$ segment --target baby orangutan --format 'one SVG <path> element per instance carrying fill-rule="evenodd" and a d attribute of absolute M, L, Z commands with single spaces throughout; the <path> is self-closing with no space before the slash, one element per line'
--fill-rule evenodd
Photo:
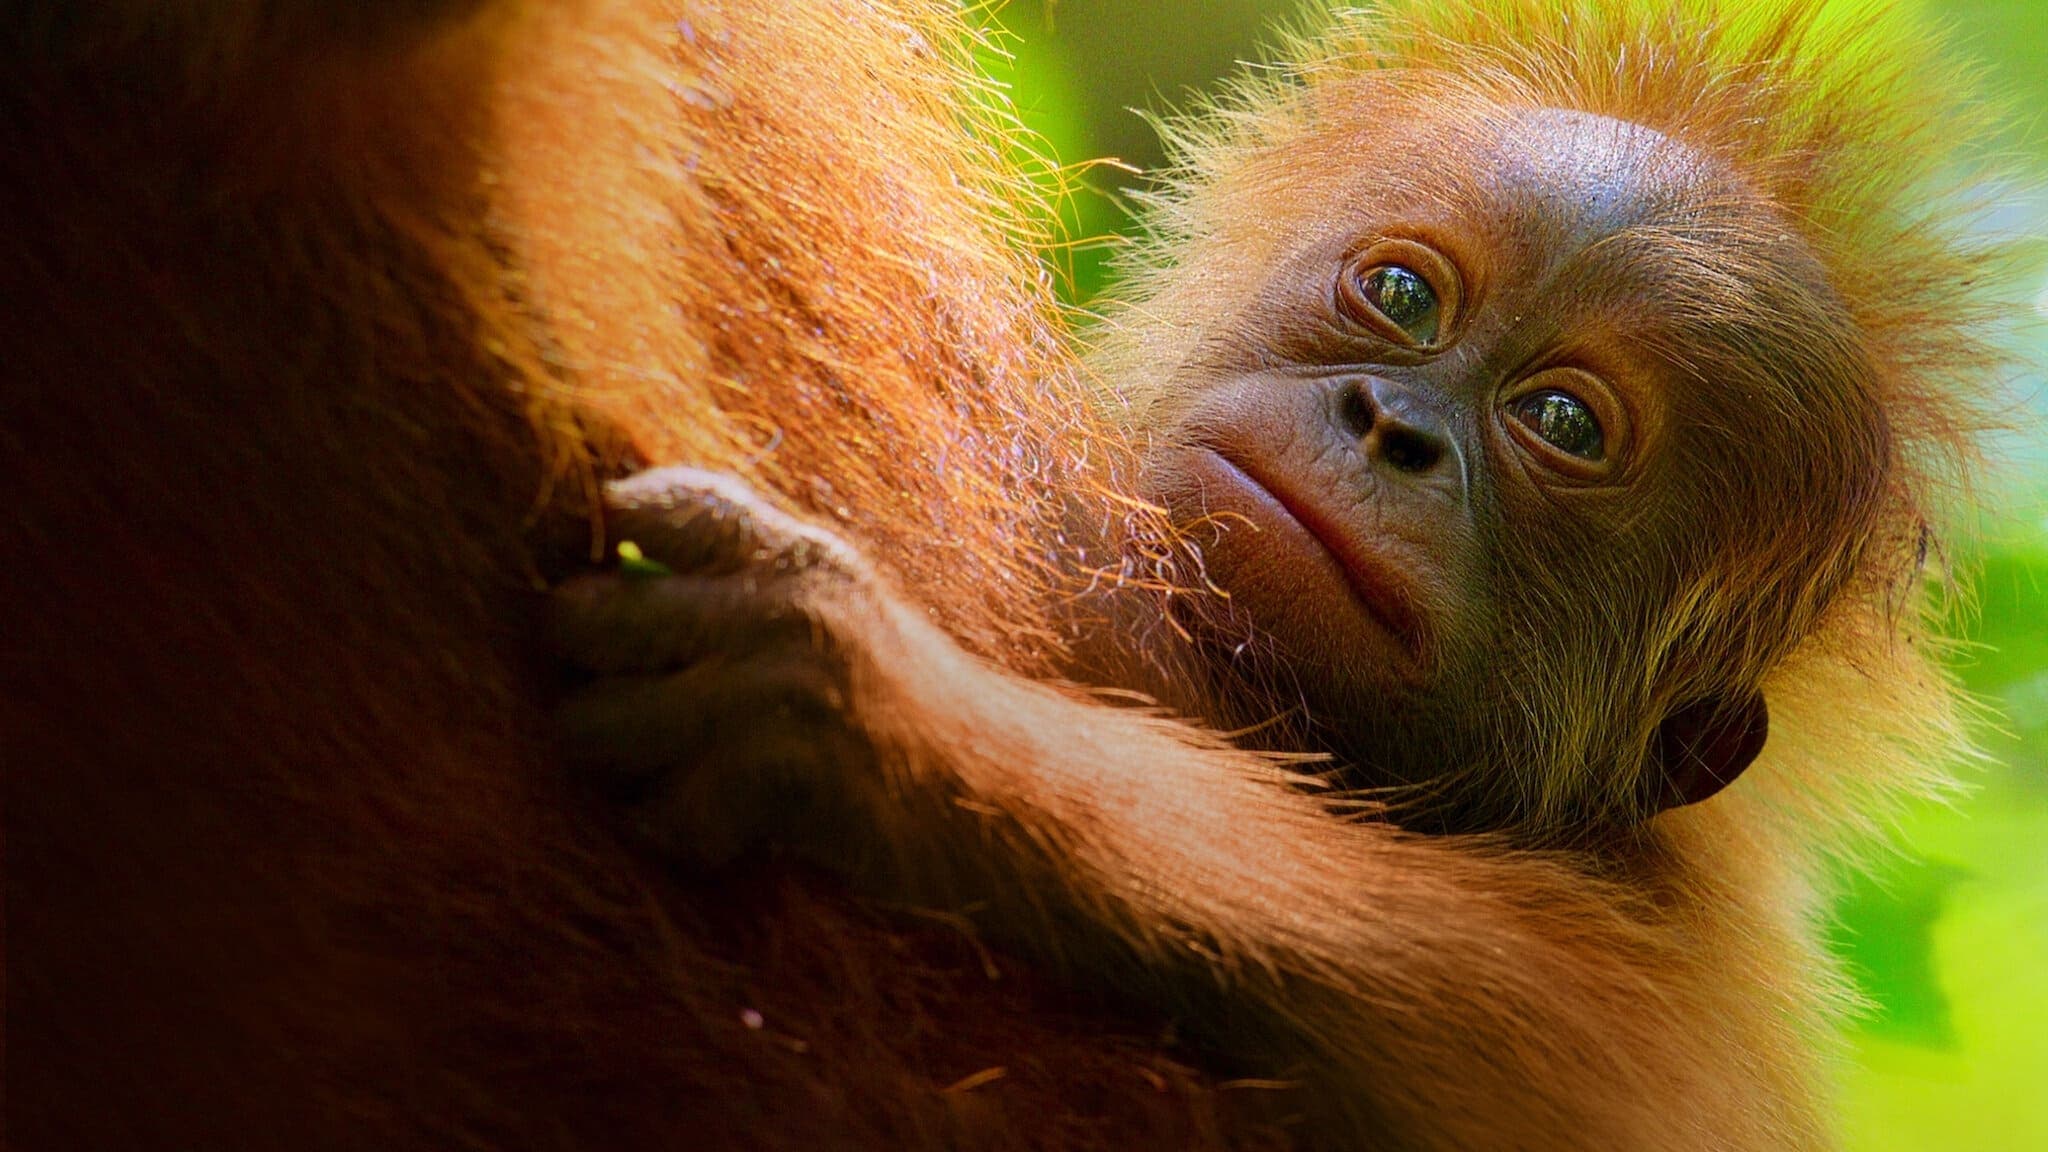
<path fill-rule="evenodd" d="M 1918 572 L 1977 420 L 1987 264 L 1952 196 L 1973 123 L 1928 34 L 1878 1 L 1385 0 L 1343 12 L 1174 136 L 1182 158 L 1087 375 L 1031 252 L 1037 197 L 969 10 L 957 0 L 28 0 L 0 17 L 3 380 L 0 755 L 6 765 L 6 1140 L 11 1149 L 1204 1149 L 1783 1149 L 1826 1145 L 1818 1056 L 1841 992 L 1814 926 L 1836 858 L 1898 800 L 1936 788 L 1956 731 Z M 539 627 L 548 588 L 625 538 L 669 571 L 583 576 L 554 601 L 560 645 L 585 669 L 566 719 L 657 843 L 714 862 L 760 845 L 799 861 L 741 877 L 676 869 L 618 834 L 617 805 L 563 765 L 550 723 L 565 688 Z M 1001 985 L 950 933 L 889 918 L 907 900 L 1007 947 Z"/>
<path fill-rule="evenodd" d="M 1855 117 L 1890 126 L 1873 92 L 1797 62 L 1798 44 L 1761 38 L 1729 68 L 1725 27 L 1624 62 L 1615 44 L 1516 43 L 1483 16 L 1405 14 L 1331 33 L 1291 86 L 1263 92 L 1202 137 L 1097 364 L 1133 443 L 1133 487 L 1180 535 L 1071 522 L 1056 556 L 1170 556 L 1171 602 L 1119 588 L 1080 595 L 1070 678 L 1250 733 L 1231 739 L 1073 687 L 1024 679 L 967 654 L 882 575 L 889 561 L 703 471 L 653 471 L 614 487 L 612 531 L 670 570 L 585 575 L 559 595 L 559 642 L 573 662 L 598 676 L 565 710 L 572 746 L 615 772 L 655 838 L 711 861 L 771 841 L 904 901 L 970 908 L 997 938 L 1164 1005 L 1234 1053 L 1306 1078 L 1317 1108 L 1402 1147 L 1806 1147 L 1824 1143 L 1808 1066 L 1825 995 L 1790 885 L 1808 859 L 1749 858 L 1778 817 L 1738 804 L 1650 819 L 1715 795 L 1762 752 L 1767 686 L 1799 704 L 1861 643 L 1910 624 L 1928 459 L 1950 446 L 1925 437 L 1970 355 L 1964 307 L 1945 317 L 1934 272 L 1975 258 L 1909 235 L 1891 183 L 1853 189 L 1808 147 L 1840 148 L 1844 173 L 1883 137 L 1854 138 Z M 1337 783 L 1387 800 L 1349 821 L 1285 764 L 1326 755 Z M 1881 674 L 1927 716 L 1946 698 L 1911 662 Z M 1812 727 L 1777 770 L 1813 782 Z"/>

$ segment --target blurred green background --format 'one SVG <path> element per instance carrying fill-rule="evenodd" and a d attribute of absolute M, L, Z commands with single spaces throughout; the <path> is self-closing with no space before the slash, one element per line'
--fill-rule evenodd
<path fill-rule="evenodd" d="M 2048 1152 L 2048 380 L 2048 243 L 2032 250 L 2013 309 L 2013 332 L 2029 366 L 2008 385 L 2012 430 L 1994 446 L 1997 473 L 1987 490 L 1978 539 L 1962 543 L 1958 559 L 1974 579 L 1977 599 L 1959 672 L 1992 712 L 1980 735 L 1991 761 L 1971 774 L 1971 792 L 1953 805 L 1927 804 L 1895 828 L 1895 852 L 1871 876 L 1854 881 L 1838 905 L 1833 939 L 1872 1007 L 1849 1035 L 1840 1104 L 1846 1146 L 1858 1152 L 1961 1150 Z M 1012 58 L 993 65 L 1012 86 L 1023 116 L 1059 160 L 1076 169 L 1079 185 L 1064 206 L 1071 235 L 1108 237 L 1129 223 L 1117 192 L 1144 183 L 1140 172 L 1161 162 L 1155 134 L 1134 109 L 1168 110 L 1251 56 L 1265 28 L 1296 9 L 1284 0 L 1016 0 L 996 10 Z M 2048 0 L 1922 0 L 1987 69 L 1987 89 L 2012 108 L 2004 142 L 2037 183 L 1993 191 L 2003 206 L 1986 226 L 2048 238 Z M 1112 242 L 1079 245 L 1064 254 L 1070 296 L 1083 302 L 1101 287 Z"/>

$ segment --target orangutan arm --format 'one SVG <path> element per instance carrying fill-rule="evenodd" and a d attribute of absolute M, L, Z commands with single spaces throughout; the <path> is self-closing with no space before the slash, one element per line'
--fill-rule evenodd
<path fill-rule="evenodd" d="M 1571 857 L 1517 852 L 1487 840 L 1413 837 L 1383 824 L 1342 822 L 1280 766 L 1192 726 L 1012 675 L 966 654 L 835 537 L 780 512 L 723 477 L 682 469 L 646 474 L 614 490 L 616 531 L 670 571 L 592 574 L 569 583 L 558 597 L 557 640 L 572 662 L 599 676 L 564 711 L 570 747 L 634 795 L 636 820 L 653 837 L 686 856 L 717 863 L 766 841 L 842 870 L 865 889 L 917 904 L 971 909 L 992 935 L 1089 980 L 1109 980 L 1190 1021 L 1199 1033 L 1304 1079 L 1311 1109 L 1366 1137 L 1439 1148 L 1676 1148 L 1801 1146 L 1808 1123 L 1763 1072 L 1751 1074 L 1689 997 L 1699 959 L 1629 888 L 1593 878 Z"/>

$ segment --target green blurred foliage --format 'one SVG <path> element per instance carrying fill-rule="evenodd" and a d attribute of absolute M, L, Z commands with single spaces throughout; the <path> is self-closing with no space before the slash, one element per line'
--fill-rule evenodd
<path fill-rule="evenodd" d="M 1987 708 L 1980 735 L 1987 760 L 1968 774 L 1971 790 L 1953 803 L 1926 803 L 1898 822 L 1892 855 L 1849 883 L 1835 910 L 1831 937 L 1869 1006 L 1847 1039 L 1840 1108 L 1846 1145 L 1857 1152 L 2048 1151 L 2048 381 L 2048 243 L 2029 254 L 2013 309 L 2013 338 L 2029 366 L 2009 384 L 2012 431 L 1992 446 L 1998 471 L 1983 495 L 1980 539 L 1958 543 L 1953 558 L 1975 592 L 1958 673 Z M 1154 131 L 1139 112 L 1169 111 L 1255 53 L 1261 29 L 1296 12 L 1294 3 L 1251 0 L 1016 0 L 989 17 L 1007 29 L 1011 59 L 992 61 L 992 70 L 1012 85 L 1024 119 L 1073 177 L 1059 208 L 1070 235 L 1089 237 L 1061 254 L 1070 298 L 1085 302 L 1107 281 L 1106 257 L 1130 219 L 1122 194 L 1162 162 Z M 2003 144 L 2033 173 L 2034 186 L 1992 190 L 2001 207 L 1986 226 L 2048 241 L 2048 0 L 1921 0 L 1921 6 L 1953 27 L 1959 47 L 1985 63 L 1986 90 L 2012 110 Z"/>

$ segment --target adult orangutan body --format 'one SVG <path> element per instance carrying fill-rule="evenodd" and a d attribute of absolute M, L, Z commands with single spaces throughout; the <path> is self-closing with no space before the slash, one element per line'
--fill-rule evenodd
<path fill-rule="evenodd" d="M 1366 650 L 1406 676 L 1308 677 L 1297 693 L 1323 728 L 1300 737 L 1389 783 L 1432 783 L 1449 757 L 1509 790 L 1450 786 L 1442 819 L 1504 835 L 1427 838 L 1333 819 L 1272 763 L 1192 728 L 998 673 L 1060 669 L 1063 528 L 1120 523 L 1137 450 L 1091 411 L 998 220 L 1002 162 L 955 120 L 972 101 L 943 6 L 622 3 L 33 9 L 9 19 L 4 206 L 12 237 L 4 474 L 16 500 L 4 707 L 11 808 L 10 1135 L 18 1146 L 1194 1146 L 1279 1140 L 1080 1008 L 997 985 L 836 899 L 675 881 L 622 846 L 546 754 L 536 579 L 588 550 L 538 545 L 579 520 L 587 478 L 671 460 L 728 468 L 825 518 L 888 569 L 730 489 L 733 518 L 628 513 L 630 532 L 684 575 L 645 586 L 665 612 L 597 588 L 585 662 L 657 670 L 709 653 L 688 731 L 644 744 L 656 767 L 707 741 L 810 792 L 811 835 L 774 808 L 789 792 L 699 771 L 666 778 L 655 821 L 704 849 L 768 833 L 926 903 L 983 898 L 991 927 L 1185 1017 L 1244 1070 L 1299 1076 L 1307 1142 L 1453 1147 L 1771 1147 L 1820 1141 L 1805 1061 L 1822 1013 L 1802 885 L 1816 854 L 1898 788 L 1945 719 L 1942 686 L 1893 635 L 1920 540 L 1924 466 L 1965 423 L 1972 311 L 1941 295 L 1977 258 L 1905 218 L 1943 142 L 1904 123 L 1898 78 L 1829 44 L 1585 12 L 1374 41 L 1419 75 L 1356 74 L 1368 23 L 1336 29 L 1307 88 L 1258 104 L 1177 212 L 1191 243 L 1140 295 L 1152 316 L 1112 363 L 1157 438 L 1143 477 L 1174 517 L 1233 511 L 1296 548 L 1304 588 L 1344 622 L 1329 635 L 1258 602 L 1271 549 L 1200 534 L 1209 568 L 1277 647 L 1211 666 L 1174 651 L 1103 657 L 1102 680 L 1142 683 L 1149 664 L 1257 677 Z M 1418 568 L 1387 572 L 1307 504 L 1345 472 L 1386 486 L 1387 525 L 1415 516 Z M 1706 791 L 1649 747 L 1749 753 L 1759 687 L 1772 702 L 1772 752 L 1743 789 L 1630 832 L 1635 814 Z M 1613 590 L 1627 650 L 1546 623 L 1545 568 L 1576 542 L 1581 582 Z M 1205 609 L 1182 617 L 1200 652 L 1235 648 L 1244 620 Z M 1614 476 L 1568 462 L 1582 422 L 1552 392 L 1596 416 Z M 1218 488 L 1203 450 L 1297 469 Z M 1182 707 L 1260 698 L 1173 679 L 1154 693 Z M 791 710 L 778 729 L 730 722 L 753 690 Z M 1399 121 L 1353 115 L 1372 96 L 1438 98 Z M 1695 295 L 1638 310 L 1600 290 L 1651 292 L 1666 276 Z M 1574 292 L 1540 327 L 1516 311 L 1542 283 Z M 1605 144 L 1615 169 L 1543 152 L 1540 140 Z M 1684 390 L 1686 355 L 1737 375 L 1735 386 Z M 1137 593 L 1108 599 L 1120 630 L 1158 613 Z M 1754 476 L 1695 423 L 1758 446 Z M 1785 523 L 1796 499 L 1801 533 L 1781 547 L 1743 522 Z M 1010 1074 L 969 1097 L 942 1086 L 997 1064 Z M 1360 173 L 1367 154 L 1401 157 L 1414 172 Z M 1487 537 L 1554 523 L 1550 545 Z M 1537 855 L 1517 837 L 1586 841 Z M 846 661 L 816 660 L 819 623 Z M 1562 341 L 1568 321 L 1617 343 Z"/>

